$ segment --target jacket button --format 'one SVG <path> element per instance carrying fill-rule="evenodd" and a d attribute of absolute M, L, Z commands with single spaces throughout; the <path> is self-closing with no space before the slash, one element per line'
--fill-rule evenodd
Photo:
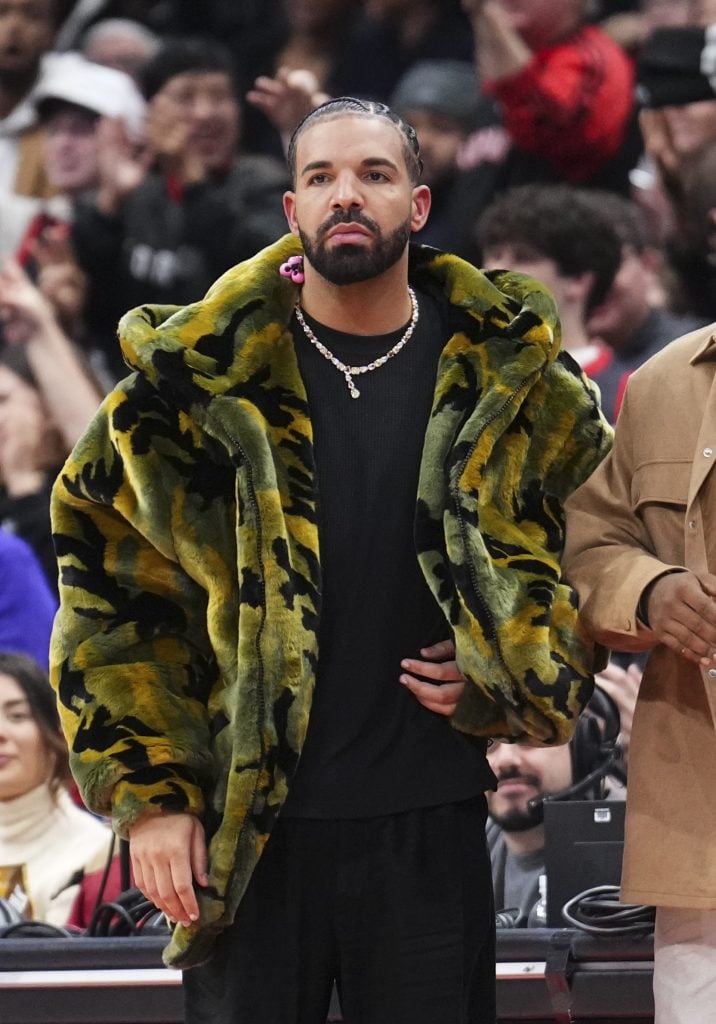
<path fill-rule="evenodd" d="M 716 679 L 716 668 L 712 668 L 708 670 L 708 676 L 712 679 Z"/>
<path fill-rule="evenodd" d="M 689 520 L 688 525 L 689 530 L 694 530 L 696 527 L 696 521 L 694 520 Z"/>
<path fill-rule="evenodd" d="M 703 453 L 702 453 L 704 457 L 709 458 L 713 455 L 713 450 L 711 447 L 707 447 L 703 449 Z"/>

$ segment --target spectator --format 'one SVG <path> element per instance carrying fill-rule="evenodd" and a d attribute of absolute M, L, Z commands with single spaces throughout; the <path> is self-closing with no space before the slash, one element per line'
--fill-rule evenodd
<path fill-rule="evenodd" d="M 91 330 L 100 317 L 104 299 L 96 294 L 76 261 L 68 233 L 79 199 L 92 197 L 99 185 L 100 150 L 104 133 L 124 127 L 136 145 L 142 137 L 145 108 L 144 100 L 129 76 L 122 72 L 94 64 L 77 53 L 59 54 L 35 92 L 35 102 L 46 133 L 45 164 L 48 180 L 58 194 L 31 222 L 18 251 L 18 259 L 37 280 L 39 288 L 50 301 L 65 331 L 86 350 L 93 372 L 106 391 L 125 370 L 113 331 Z M 110 124 L 102 123 L 105 118 L 113 119 Z"/>
<path fill-rule="evenodd" d="M 288 183 L 285 167 L 273 158 L 240 153 L 239 146 L 240 111 L 233 80 L 231 57 L 216 43 L 183 39 L 167 42 L 143 71 L 142 84 L 148 102 L 147 145 L 151 166 L 138 159 L 125 132 L 116 124 L 104 124 L 100 153 L 100 189 L 96 202 L 78 202 L 73 234 L 78 260 L 90 279 L 95 295 L 105 297 L 105 307 L 96 309 L 91 331 L 114 335 L 120 315 L 130 308 L 151 300 L 163 303 L 186 303 L 200 298 L 215 277 L 285 231 L 281 198 Z"/>
<path fill-rule="evenodd" d="M 15 342 L 0 349 L 0 524 L 23 537 L 33 548 L 53 589 L 57 584 L 56 562 L 50 534 L 49 493 L 52 482 L 66 454 L 82 433 L 100 403 L 100 392 L 85 371 L 77 353 L 56 322 L 49 304 L 17 265 L 9 264 L 0 275 L 0 309 L 3 313 L 6 337 Z"/>
<path fill-rule="evenodd" d="M 598 375 L 613 357 L 604 344 L 594 342 L 586 330 L 589 315 L 606 297 L 619 266 L 621 242 L 614 224 L 592 201 L 590 191 L 563 184 L 559 185 L 527 185 L 505 192 L 484 212 L 477 225 L 477 236 L 482 255 L 482 264 L 487 270 L 502 268 L 529 274 L 541 280 L 554 294 L 560 314 L 562 345 L 576 360 L 587 374 L 598 380 Z"/>
<path fill-rule="evenodd" d="M 130 19 L 143 25 L 164 40 L 174 36 L 193 37 L 207 37 L 222 43 L 231 55 L 238 95 L 243 96 L 258 76 L 271 74 L 275 66 L 276 56 L 288 38 L 286 0 L 243 0 L 239 3 L 231 3 L 226 0 L 202 0 L 201 4 L 187 0 L 79 0 L 58 34 L 57 49 L 64 50 L 81 48 L 86 31 L 101 21 L 111 18 Z M 250 108 L 242 122 L 242 140 L 246 151 L 280 153 L 274 131 L 257 111 Z"/>
<path fill-rule="evenodd" d="M 44 672 L 29 657 L 0 653 L 0 897 L 8 900 L 24 917 L 60 926 L 66 923 L 84 873 L 98 869 L 107 860 L 112 834 L 107 826 L 74 804 L 66 788 L 70 778 L 66 747 L 61 735 L 55 699 Z"/>
<path fill-rule="evenodd" d="M 676 287 L 669 301 L 673 308 L 709 321 L 716 316 L 711 274 L 701 255 L 693 252 L 693 240 L 684 228 L 688 218 L 686 191 L 692 168 L 710 146 L 716 142 L 716 80 L 712 72 L 716 25 L 709 28 L 692 27 L 664 29 L 654 32 L 641 50 L 638 66 L 639 93 L 643 106 L 640 117 L 648 162 L 639 169 L 637 198 L 650 215 L 659 239 L 664 245 L 676 278 Z"/>
<path fill-rule="evenodd" d="M 124 18 L 108 18 L 95 23 L 82 38 L 82 52 L 88 60 L 113 69 L 120 70 L 136 80 L 140 79 L 142 70 L 148 61 L 154 57 L 161 45 L 160 38 L 148 28 L 140 23 Z"/>
<path fill-rule="evenodd" d="M 652 244 L 644 212 L 633 202 L 621 196 L 599 190 L 590 197 L 601 216 L 608 216 L 616 229 L 621 241 L 621 261 L 612 285 L 603 301 L 592 311 L 588 319 L 588 331 L 590 338 L 608 344 L 613 357 L 601 370 L 598 376 L 603 411 L 612 424 L 616 421 L 628 375 L 669 342 L 701 325 L 702 321 L 672 313 L 664 307 L 665 297 L 661 277 L 663 256 L 658 247 Z"/>
<path fill-rule="evenodd" d="M 481 125 L 463 154 L 463 166 L 474 168 L 473 189 L 480 194 L 480 206 L 484 208 L 498 191 L 530 182 L 564 181 L 628 192 L 628 172 L 636 164 L 641 148 L 632 96 L 633 72 L 629 58 L 596 26 L 585 23 L 586 0 L 463 0 L 472 20 L 475 44 L 475 61 L 480 70 L 485 97 Z"/>
<path fill-rule="evenodd" d="M 497 789 L 488 794 L 489 819 L 486 827 L 493 874 L 496 911 L 509 911 L 516 927 L 539 926 L 533 911 L 539 896 L 538 877 L 545 873 L 543 799 L 624 799 L 624 786 L 615 769 L 618 750 L 615 744 L 620 727 L 617 706 L 597 688 L 590 704 L 581 717 L 570 743 L 554 747 L 538 747 L 497 742 L 489 750 L 488 759 L 497 779 Z"/>
<path fill-rule="evenodd" d="M 55 0 L 5 0 L 0 7 L 0 200 L 3 206 L 3 215 L 0 224 L 0 257 L 13 252 L 29 220 L 36 210 L 38 199 L 47 197 L 51 190 L 44 171 L 42 133 L 38 125 L 31 92 L 41 77 L 42 59 L 52 45 L 55 28 Z M 48 67 L 52 59 L 45 57 L 44 67 Z"/>
<path fill-rule="evenodd" d="M 414 236 L 416 241 L 450 251 L 467 258 L 475 252 L 470 230 L 478 212 L 473 206 L 470 177 L 458 169 L 458 158 L 461 148 L 475 125 L 478 106 L 478 91 L 474 68 L 472 63 L 446 60 L 417 62 L 401 77 L 389 105 L 417 130 L 423 166 L 421 181 L 431 188 L 431 214 L 426 226 Z"/>
<path fill-rule="evenodd" d="M 44 573 L 31 548 L 21 539 L 0 528 L 0 633 L 0 652 L 20 653 L 30 657 L 46 670 L 48 665 L 49 642 L 53 619 L 57 608 L 57 602 L 50 589 Z"/>

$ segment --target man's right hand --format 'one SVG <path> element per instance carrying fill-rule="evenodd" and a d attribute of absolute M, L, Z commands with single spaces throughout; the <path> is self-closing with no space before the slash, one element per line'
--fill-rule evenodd
<path fill-rule="evenodd" d="M 681 571 L 667 574 L 659 578 L 651 585 L 647 598 L 647 611 L 649 627 L 659 641 L 689 660 L 701 665 L 711 665 L 716 663 L 716 576 L 709 573 L 697 573 L 689 571 Z"/>
<path fill-rule="evenodd" d="M 144 816 L 130 828 L 130 853 L 135 882 L 144 895 L 150 900 L 171 920 L 186 926 L 198 919 L 199 909 L 192 881 L 203 887 L 207 885 L 207 852 L 203 826 L 197 817 L 190 813 Z"/>

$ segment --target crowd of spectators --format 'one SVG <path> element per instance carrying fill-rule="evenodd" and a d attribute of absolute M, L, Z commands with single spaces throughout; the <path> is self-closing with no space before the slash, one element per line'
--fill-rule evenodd
<path fill-rule="evenodd" d="M 716 318 L 716 6 L 714 0 L 247 0 L 161 0 L 0 0 L 0 652 L 25 653 L 44 666 L 58 580 L 49 524 L 49 491 L 57 472 L 108 390 L 127 372 L 117 338 L 117 321 L 130 308 L 148 302 L 179 306 L 199 298 L 220 274 L 286 232 L 281 196 L 290 183 L 283 158 L 289 135 L 302 116 L 329 96 L 354 95 L 387 102 L 416 127 L 433 200 L 432 216 L 415 241 L 453 251 L 481 266 L 528 271 L 552 286 L 562 313 L 564 346 L 601 386 L 606 414 L 615 421 L 627 375 L 671 339 Z"/>

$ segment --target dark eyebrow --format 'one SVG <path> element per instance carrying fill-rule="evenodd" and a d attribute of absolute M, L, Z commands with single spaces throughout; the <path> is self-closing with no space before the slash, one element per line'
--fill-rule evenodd
<path fill-rule="evenodd" d="M 315 161 L 307 163 L 301 172 L 301 176 L 311 171 L 322 169 L 328 169 L 332 164 L 328 161 Z"/>
<path fill-rule="evenodd" d="M 18 706 L 27 706 L 31 710 L 30 703 L 28 699 L 23 697 L 24 698 L 17 698 L 7 701 L 2 704 L 2 708 L 5 710 L 9 710 L 14 708 Z"/>
<path fill-rule="evenodd" d="M 361 166 L 367 168 L 380 167 L 382 166 L 390 168 L 397 172 L 399 168 L 390 160 L 383 157 L 372 157 L 361 161 Z M 307 163 L 301 172 L 302 176 L 311 171 L 329 169 L 332 165 L 331 161 L 323 160 L 320 160 Z"/>

